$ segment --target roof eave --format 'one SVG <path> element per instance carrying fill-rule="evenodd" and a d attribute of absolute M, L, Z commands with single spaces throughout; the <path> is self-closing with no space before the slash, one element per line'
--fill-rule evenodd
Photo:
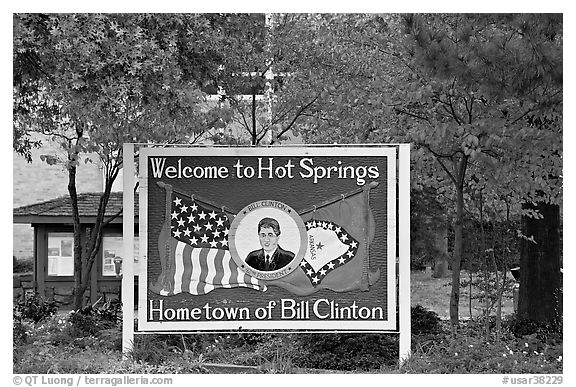
<path fill-rule="evenodd" d="M 73 218 L 70 216 L 56 216 L 34 215 L 13 215 L 13 224 L 73 224 Z M 94 224 L 96 221 L 96 217 L 80 217 L 80 224 Z M 122 215 L 109 222 L 112 224 L 122 224 L 123 220 Z M 138 223 L 138 216 L 135 216 L 135 223 Z"/>

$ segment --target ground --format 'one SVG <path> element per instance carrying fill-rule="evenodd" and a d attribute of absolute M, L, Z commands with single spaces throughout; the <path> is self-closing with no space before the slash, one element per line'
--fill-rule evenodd
<path fill-rule="evenodd" d="M 426 309 L 436 312 L 443 319 L 449 319 L 449 308 L 451 285 L 451 274 L 443 278 L 433 278 L 431 272 L 421 271 L 412 271 L 410 280 L 411 284 L 411 306 L 421 305 Z M 460 288 L 460 294 L 459 315 L 460 319 L 470 319 L 470 291 L 468 287 Z M 508 315 L 513 313 L 513 301 L 511 293 L 504 293 L 502 311 L 503 315 Z M 481 316 L 483 308 L 479 299 L 472 299 L 472 314 L 474 318 Z M 461 271 L 461 281 L 468 279 L 469 275 L 467 271 Z M 473 288 L 473 294 L 479 294 L 480 290 L 477 288 Z"/>

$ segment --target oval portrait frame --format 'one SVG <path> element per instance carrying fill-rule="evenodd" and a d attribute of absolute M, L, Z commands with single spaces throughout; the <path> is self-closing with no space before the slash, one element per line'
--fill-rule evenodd
<path fill-rule="evenodd" d="M 292 208 L 284 203 L 274 200 L 259 200 L 248 205 L 242 209 L 232 221 L 229 234 L 229 248 L 232 258 L 243 272 L 260 280 L 274 280 L 285 276 L 298 268 L 307 250 L 307 232 L 303 221 L 297 212 Z M 279 221 L 281 234 L 278 245 L 294 253 L 294 258 L 285 266 L 275 271 L 261 271 L 253 268 L 245 262 L 246 255 L 254 250 L 261 248 L 258 236 L 258 221 L 266 217 L 270 217 Z"/>

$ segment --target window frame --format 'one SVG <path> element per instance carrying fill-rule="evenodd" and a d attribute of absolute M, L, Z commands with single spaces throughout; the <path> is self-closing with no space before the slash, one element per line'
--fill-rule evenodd
<path fill-rule="evenodd" d="M 55 228 L 48 228 L 46 231 L 45 243 L 44 244 L 46 255 L 40 258 L 45 259 L 44 268 L 44 277 L 45 281 L 50 282 L 50 281 L 55 282 L 59 281 L 63 282 L 74 281 L 74 236 L 73 229 L 64 227 L 59 227 Z M 49 263 L 50 259 L 49 246 L 49 241 L 50 237 L 55 234 L 67 234 L 71 235 L 72 243 L 72 275 L 55 275 L 49 273 Z"/>

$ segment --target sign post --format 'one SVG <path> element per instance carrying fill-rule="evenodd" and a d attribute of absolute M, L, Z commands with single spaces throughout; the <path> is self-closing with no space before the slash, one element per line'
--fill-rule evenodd
<path fill-rule="evenodd" d="M 126 356 L 132 349 L 134 338 L 134 241 L 134 185 L 135 168 L 134 159 L 134 144 L 128 143 L 123 144 L 123 251 L 125 256 L 123 260 L 122 295 L 123 322 L 122 337 L 122 343 L 123 355 Z"/>
<path fill-rule="evenodd" d="M 181 333 L 254 331 L 261 332 L 400 332 L 400 362 L 409 357 L 410 341 L 409 269 L 409 145 L 371 146 L 239 147 L 142 146 L 139 150 L 139 239 L 138 332 Z M 133 256 L 133 196 L 129 170 L 124 170 L 125 216 L 132 218 L 132 229 L 125 218 L 125 249 L 127 257 Z M 133 259 L 126 259 L 123 280 L 134 279 Z M 134 298 L 127 285 L 122 287 L 125 309 Z M 125 158 L 131 151 L 132 163 L 125 159 L 125 167 L 133 164 L 133 145 L 125 145 Z M 125 335 L 135 334 L 125 327 Z M 397 306 L 398 283 L 400 302 Z"/>

